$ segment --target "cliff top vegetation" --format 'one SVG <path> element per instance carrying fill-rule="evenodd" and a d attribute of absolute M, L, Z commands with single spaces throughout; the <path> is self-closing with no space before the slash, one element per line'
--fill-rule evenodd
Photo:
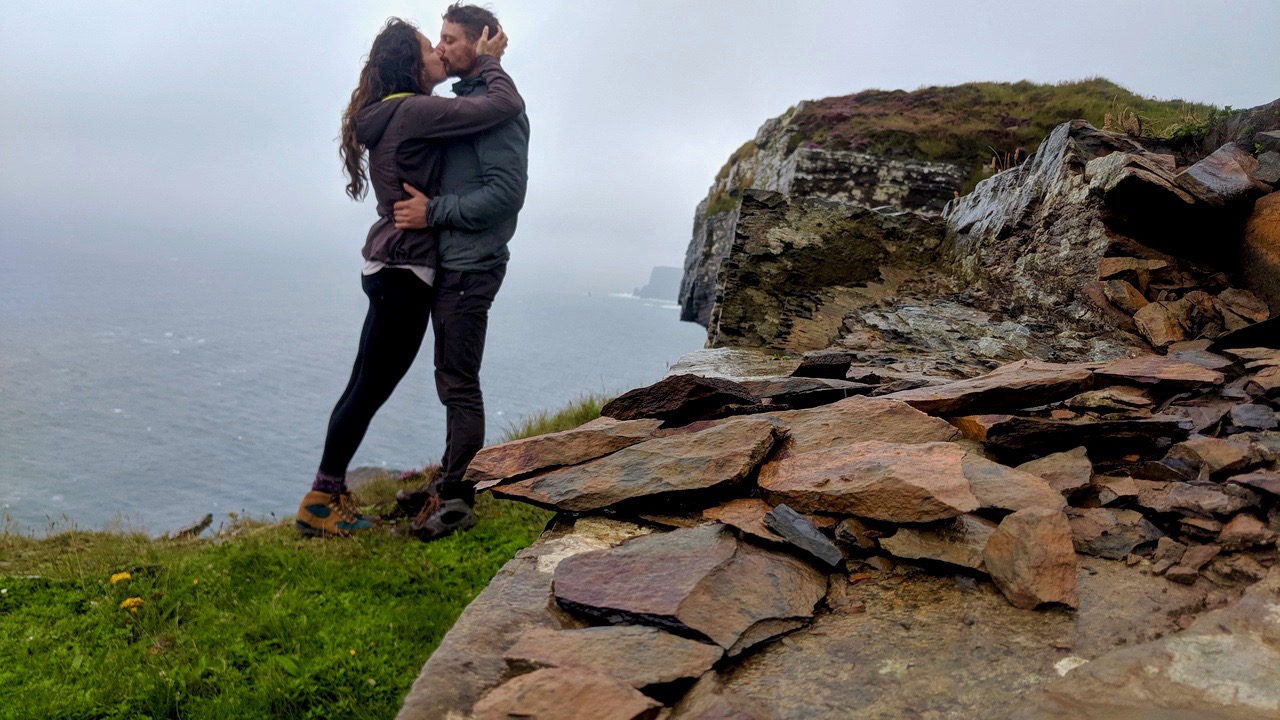
<path fill-rule="evenodd" d="M 1016 164 L 1033 152 L 1054 127 L 1063 122 L 1083 118 L 1096 127 L 1153 139 L 1191 141 L 1205 133 L 1213 122 L 1231 110 L 1182 100 L 1160 100 L 1141 96 L 1104 78 L 1097 77 L 1055 84 L 978 82 L 952 86 L 929 86 L 912 91 L 875 89 L 807 102 L 789 110 L 783 129 L 787 153 L 800 147 L 865 152 L 890 158 L 948 162 L 972 168 L 965 192 L 985 176 Z M 733 154 L 717 176 L 717 183 L 729 178 L 734 165 L 756 154 L 751 140 Z M 709 211 L 732 209 L 734 203 L 728 201 Z"/>

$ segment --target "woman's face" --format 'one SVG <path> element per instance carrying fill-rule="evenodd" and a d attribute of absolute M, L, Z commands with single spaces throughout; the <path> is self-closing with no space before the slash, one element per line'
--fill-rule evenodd
<path fill-rule="evenodd" d="M 418 39 L 423 58 L 423 73 L 422 84 L 427 91 L 445 80 L 447 76 L 442 60 L 435 52 L 431 43 L 424 35 L 418 32 Z"/>

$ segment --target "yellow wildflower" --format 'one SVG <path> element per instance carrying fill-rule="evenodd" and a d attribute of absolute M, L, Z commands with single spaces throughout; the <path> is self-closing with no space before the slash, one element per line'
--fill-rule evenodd
<path fill-rule="evenodd" d="M 121 572 L 113 574 L 110 578 L 110 582 L 114 585 L 122 581 L 126 581 L 131 579 L 131 574 L 128 572 Z"/>
<path fill-rule="evenodd" d="M 353 648 L 349 649 L 350 656 L 355 656 L 356 654 L 356 650 Z"/>
<path fill-rule="evenodd" d="M 136 613 L 138 609 L 142 606 L 144 602 L 142 598 L 138 597 L 132 597 L 124 600 L 120 603 L 119 608 L 123 610 L 128 610 Z"/>
<path fill-rule="evenodd" d="M 193 586 L 198 584 L 198 578 L 193 578 L 193 583 L 192 581 Z"/>

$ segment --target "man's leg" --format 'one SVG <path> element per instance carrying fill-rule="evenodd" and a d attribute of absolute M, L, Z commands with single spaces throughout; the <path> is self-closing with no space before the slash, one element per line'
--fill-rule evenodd
<path fill-rule="evenodd" d="M 505 272 L 505 266 L 490 271 L 480 272 L 440 271 L 437 275 L 436 301 L 431 315 L 435 339 L 435 379 L 439 398 L 446 408 L 446 445 L 437 487 L 443 500 L 460 498 L 474 504 L 474 485 L 462 481 L 469 463 L 484 443 L 485 416 L 479 376 L 485 341 L 489 309 L 501 285 Z"/>

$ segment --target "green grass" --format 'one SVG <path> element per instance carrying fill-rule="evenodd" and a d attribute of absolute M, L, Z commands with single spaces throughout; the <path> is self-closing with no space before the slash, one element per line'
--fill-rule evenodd
<path fill-rule="evenodd" d="M 303 540 L 291 524 L 238 520 L 217 539 L 188 541 L 157 540 L 140 534 L 73 531 L 40 538 L 0 531 L 0 718 L 388 718 L 394 715 L 418 671 L 461 612 L 513 553 L 535 540 L 552 514 L 535 508 L 482 496 L 476 507 L 479 521 L 474 529 L 427 545 L 382 529 L 348 540 Z M 508 431 L 511 437 L 568 429 L 597 416 L 604 399 L 592 396 L 556 413 L 539 415 Z M 388 502 L 403 482 L 394 478 L 372 482 L 357 492 L 362 503 L 378 507 Z M 129 597 L 143 600 L 136 613 L 119 607 Z M 112 585 L 111 575 L 127 571 L 131 578 Z"/>

